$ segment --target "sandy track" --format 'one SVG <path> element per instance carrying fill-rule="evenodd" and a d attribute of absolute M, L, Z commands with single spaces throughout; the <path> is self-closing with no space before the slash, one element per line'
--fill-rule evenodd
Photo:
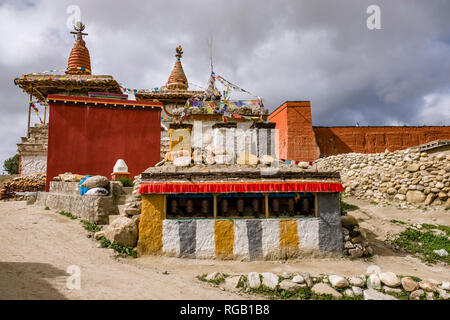
<path fill-rule="evenodd" d="M 366 231 L 378 255 L 367 261 L 343 259 L 304 259 L 286 262 L 249 262 L 183 259 L 164 257 L 145 257 L 137 259 L 116 259 L 110 249 L 97 249 L 98 243 L 88 238 L 87 233 L 77 220 L 71 220 L 54 212 L 33 206 L 28 206 L 23 202 L 0 202 L 0 299 L 242 299 L 248 296 L 222 291 L 196 279 L 196 275 L 217 271 L 228 273 L 246 273 L 251 271 L 266 272 L 300 272 L 307 271 L 314 275 L 322 273 L 335 273 L 343 275 L 363 274 L 370 265 L 376 264 L 384 271 L 392 271 L 402 275 L 415 275 L 425 279 L 450 280 L 450 267 L 443 265 L 429 266 L 421 263 L 418 259 L 396 253 L 385 247 L 382 242 L 387 233 L 397 233 L 404 227 L 389 223 L 390 219 L 421 223 L 429 223 L 450 225 L 450 213 L 443 211 L 423 212 L 419 210 L 399 210 L 393 207 L 379 208 L 364 202 L 351 199 L 347 201 L 358 205 L 361 209 L 350 213 L 360 218 L 361 229 Z M 66 286 L 66 268 L 71 265 L 78 265 L 81 270 L 81 290 L 69 290 Z"/>

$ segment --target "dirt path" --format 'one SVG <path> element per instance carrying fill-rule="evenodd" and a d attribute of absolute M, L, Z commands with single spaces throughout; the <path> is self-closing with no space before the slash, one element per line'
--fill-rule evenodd
<path fill-rule="evenodd" d="M 335 273 L 348 276 L 365 273 L 368 266 L 376 264 L 384 271 L 392 271 L 402 275 L 414 275 L 425 279 L 450 280 L 450 267 L 442 265 L 428 266 L 409 256 L 396 253 L 385 247 L 382 242 L 386 234 L 399 232 L 404 227 L 389 223 L 390 218 L 408 222 L 441 224 L 450 225 L 450 211 L 426 212 L 419 210 L 399 210 L 393 207 L 379 208 L 368 203 L 349 199 L 345 201 L 358 205 L 360 209 L 350 213 L 360 219 L 361 229 L 366 232 L 375 248 L 377 255 L 368 261 L 343 259 L 304 259 L 300 261 L 278 262 L 248 262 L 184 259 L 164 257 L 145 257 L 137 259 L 116 259 L 110 249 L 100 249 L 97 242 L 86 237 L 87 233 L 77 220 L 71 220 L 54 212 L 33 206 L 28 206 L 23 202 L 0 202 L 0 299 L 244 299 L 248 296 L 222 291 L 196 279 L 196 275 L 217 271 L 228 273 L 246 273 L 251 271 L 294 272 L 308 271 L 313 275 L 324 273 Z M 69 290 L 66 286 L 67 277 L 66 268 L 71 265 L 78 265 L 81 271 L 81 290 Z"/>

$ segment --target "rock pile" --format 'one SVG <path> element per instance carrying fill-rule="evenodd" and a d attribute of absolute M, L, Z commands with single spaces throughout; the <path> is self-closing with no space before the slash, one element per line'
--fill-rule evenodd
<path fill-rule="evenodd" d="M 125 205 L 125 209 L 123 211 L 123 216 L 124 216 L 133 220 L 136 224 L 137 228 L 139 228 L 140 219 L 142 206 L 142 198 L 138 191 L 140 186 L 141 181 L 141 177 L 140 176 L 136 176 L 134 181 L 132 195 L 131 199 L 128 200 Z"/>
<path fill-rule="evenodd" d="M 313 277 L 307 272 L 299 274 L 292 274 L 284 273 L 280 275 L 269 272 L 260 273 L 252 272 L 246 275 L 242 274 L 227 275 L 217 271 L 199 278 L 204 281 L 210 282 L 232 291 L 257 292 L 280 294 L 281 299 L 287 296 L 282 291 L 289 292 L 290 296 L 296 295 L 300 298 L 311 298 L 313 293 L 320 298 L 325 296 L 335 299 L 349 299 L 347 298 L 370 300 L 395 300 L 399 299 L 412 300 L 423 300 L 450 299 L 450 282 L 446 281 L 441 282 L 430 279 L 425 281 L 415 277 L 401 277 L 392 272 L 375 273 L 349 277 L 345 277 L 335 274 Z"/>
<path fill-rule="evenodd" d="M 395 201 L 405 205 L 407 203 L 424 204 L 434 206 L 450 206 L 450 155 L 441 154 L 430 154 L 421 151 L 417 148 L 408 149 L 392 152 L 387 151 L 379 154 L 360 154 L 354 153 L 344 154 L 318 159 L 314 163 L 319 171 L 340 171 L 345 192 L 360 199 L 369 199 L 381 202 L 388 202 Z"/>
<path fill-rule="evenodd" d="M 351 215 L 341 216 L 342 230 L 344 239 L 344 254 L 353 258 L 356 258 L 372 256 L 374 252 L 372 248 L 364 235 L 360 231 L 357 219 Z"/>
<path fill-rule="evenodd" d="M 33 174 L 33 175 L 17 177 L 3 183 L 3 185 L 0 191 L 0 199 L 17 198 L 16 192 L 31 192 L 44 191 L 46 182 L 46 174 Z"/>

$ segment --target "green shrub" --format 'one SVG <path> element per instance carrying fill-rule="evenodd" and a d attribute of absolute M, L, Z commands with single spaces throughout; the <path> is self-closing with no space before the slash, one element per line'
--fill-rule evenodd
<path fill-rule="evenodd" d="M 133 187 L 133 181 L 127 178 L 119 178 L 117 179 L 116 180 L 116 181 L 120 181 L 122 183 L 123 187 Z"/>
<path fill-rule="evenodd" d="M 3 167 L 5 171 L 7 171 L 10 175 L 19 173 L 19 154 L 17 154 L 12 157 L 4 161 Z"/>
<path fill-rule="evenodd" d="M 70 212 L 61 211 L 59 212 L 58 213 L 67 217 L 68 217 L 73 220 L 77 219 L 77 217 L 72 215 Z"/>
<path fill-rule="evenodd" d="M 435 263 L 438 261 L 442 261 L 448 263 L 450 262 L 450 256 L 441 257 L 432 251 L 437 250 L 444 249 L 448 252 L 450 252 L 450 241 L 447 236 L 436 235 L 430 231 L 423 232 L 409 227 L 407 229 L 398 235 L 392 242 L 392 243 L 405 251 L 413 254 L 417 256 L 422 260 L 431 263 Z"/>
<path fill-rule="evenodd" d="M 341 215 L 345 215 L 350 211 L 358 210 L 359 208 L 358 206 L 350 204 L 342 200 L 346 197 L 341 195 L 343 194 L 341 192 L 340 196 L 340 199 Z"/>
<path fill-rule="evenodd" d="M 115 250 L 117 252 L 121 253 L 121 254 L 130 256 L 134 258 L 137 258 L 137 253 L 132 247 L 120 245 L 116 243 L 112 243 L 104 237 L 103 237 L 100 239 L 101 243 L 101 247 L 104 248 L 111 248 Z"/>
<path fill-rule="evenodd" d="M 90 232 L 98 232 L 102 230 L 102 226 L 100 226 L 95 223 L 91 223 L 91 222 L 85 220 L 81 220 L 81 222 L 86 230 Z"/>

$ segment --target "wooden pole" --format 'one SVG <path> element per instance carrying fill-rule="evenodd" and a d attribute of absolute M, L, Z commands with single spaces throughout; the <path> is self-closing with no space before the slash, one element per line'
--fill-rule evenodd
<path fill-rule="evenodd" d="M 217 195 L 215 192 L 213 195 L 213 214 L 215 220 L 217 217 Z"/>
<path fill-rule="evenodd" d="M 27 133 L 27 137 L 29 137 L 30 131 L 30 123 L 31 107 L 31 103 L 30 103 L 32 100 L 32 96 L 30 93 L 30 97 L 28 105 L 28 120 Z"/>
<path fill-rule="evenodd" d="M 44 115 L 44 126 L 46 123 L 47 109 L 47 104 L 45 104 Z"/>
<path fill-rule="evenodd" d="M 266 193 L 264 194 L 265 200 L 265 217 L 268 218 L 269 218 L 269 204 L 268 193 Z"/>

